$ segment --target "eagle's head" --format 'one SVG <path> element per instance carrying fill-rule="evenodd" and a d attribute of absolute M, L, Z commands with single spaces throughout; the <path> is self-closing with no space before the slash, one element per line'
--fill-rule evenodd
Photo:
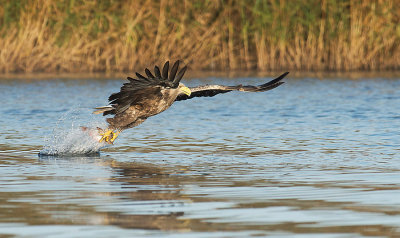
<path fill-rule="evenodd" d="M 186 94 L 188 96 L 192 95 L 191 94 L 191 90 L 182 83 L 179 83 L 178 87 L 179 91 L 179 94 Z"/>

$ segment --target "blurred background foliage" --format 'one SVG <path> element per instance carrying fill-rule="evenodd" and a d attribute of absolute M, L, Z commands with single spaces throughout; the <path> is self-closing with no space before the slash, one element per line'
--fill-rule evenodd
<path fill-rule="evenodd" d="M 0 9 L 0 72 L 116 72 L 138 70 L 169 59 L 181 59 L 193 69 L 220 70 L 260 70 L 264 71 L 279 70 L 329 70 L 340 71 L 363 70 L 395 70 L 400 68 L 400 3 L 396 0 L 309 0 L 301 1 L 279 0 L 163 0 L 27 0 L 1 0 Z"/>

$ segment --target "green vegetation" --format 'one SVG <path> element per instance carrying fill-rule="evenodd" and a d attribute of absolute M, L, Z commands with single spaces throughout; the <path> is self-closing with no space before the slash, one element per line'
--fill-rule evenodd
<path fill-rule="evenodd" d="M 280 0 L 160 0 L 22 0 L 1 0 L 0 9 L 0 72 L 82 72 L 105 71 L 128 71 L 141 69 L 155 63 L 160 63 L 167 59 L 182 59 L 194 69 L 215 69 L 222 70 L 240 69 L 277 70 L 367 70 L 400 69 L 400 4 L 395 0 L 308 0 L 302 1 Z"/>

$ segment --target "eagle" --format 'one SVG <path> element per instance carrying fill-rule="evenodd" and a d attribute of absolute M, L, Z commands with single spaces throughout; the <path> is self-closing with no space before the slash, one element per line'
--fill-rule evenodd
<path fill-rule="evenodd" d="M 169 70 L 170 65 L 168 60 L 161 69 L 155 65 L 153 74 L 147 67 L 145 70 L 146 77 L 137 72 L 135 78 L 127 77 L 129 82 L 123 84 L 119 92 L 111 94 L 108 99 L 109 101 L 109 106 L 96 107 L 93 113 L 98 114 L 102 113 L 103 116 L 112 115 L 112 117 L 106 119 L 109 128 L 103 129 L 98 128 L 100 136 L 99 142 L 104 142 L 112 144 L 121 132 L 127 129 L 137 126 L 142 123 L 148 118 L 164 111 L 170 107 L 174 102 L 179 101 L 186 100 L 197 97 L 209 97 L 233 91 L 254 92 L 264 92 L 276 88 L 285 82 L 280 81 L 290 72 L 284 73 L 278 77 L 266 83 L 257 86 L 247 85 L 226 86 L 222 85 L 205 85 L 189 88 L 179 81 L 181 81 L 188 67 L 186 66 L 179 70 L 180 61 L 178 59 Z"/>

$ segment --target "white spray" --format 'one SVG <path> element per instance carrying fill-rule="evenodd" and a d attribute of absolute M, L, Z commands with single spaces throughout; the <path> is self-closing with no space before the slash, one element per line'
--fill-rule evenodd
<path fill-rule="evenodd" d="M 92 115 L 86 111 L 88 110 L 80 109 L 75 109 L 66 113 L 58 121 L 51 135 L 45 138 L 45 145 L 38 155 L 86 155 L 99 153 L 101 148 L 105 147 L 109 144 L 99 142 L 99 137 L 96 127 L 104 128 L 108 127 L 102 118 L 92 116 L 89 118 L 81 118 L 82 115 Z M 96 121 L 96 119 L 101 119 L 101 121 Z M 88 127 L 83 129 L 82 126 Z M 82 112 L 83 110 L 87 112 Z"/>

